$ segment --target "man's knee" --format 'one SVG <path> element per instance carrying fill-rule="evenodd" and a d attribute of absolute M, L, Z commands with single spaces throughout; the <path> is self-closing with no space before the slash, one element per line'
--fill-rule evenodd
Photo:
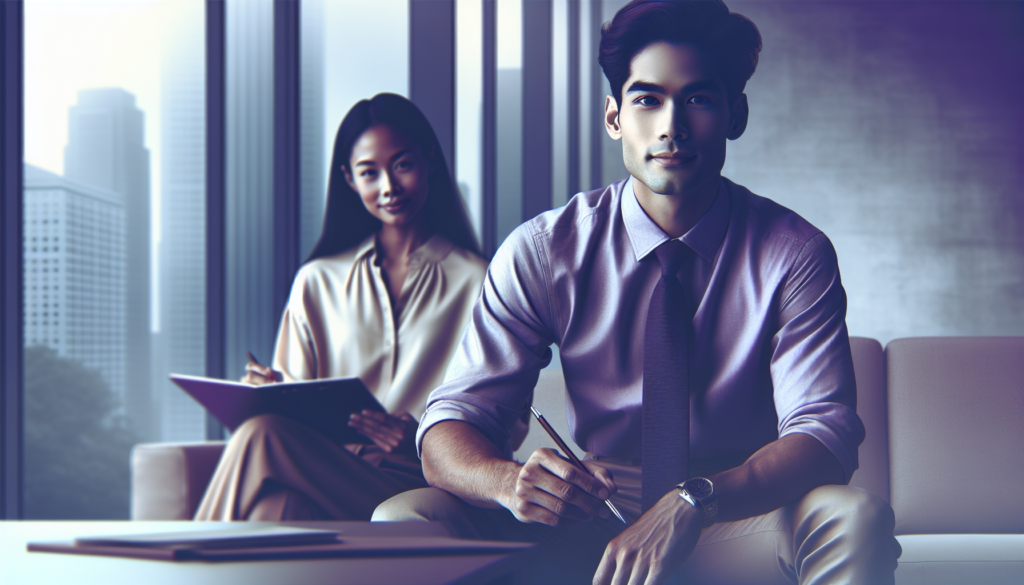
<path fill-rule="evenodd" d="M 895 518 L 891 506 L 879 496 L 855 487 L 831 485 L 813 489 L 798 503 L 793 517 L 795 564 L 801 582 L 839 582 L 881 584 L 892 584 L 902 550 L 894 535 Z"/>
<path fill-rule="evenodd" d="M 889 504 L 883 499 L 875 494 L 856 487 L 841 485 L 826 485 L 812 490 L 798 503 L 797 518 L 816 519 L 815 523 L 820 523 L 840 521 L 851 529 L 868 534 L 885 534 L 892 536 L 895 524 L 894 512 Z"/>
<path fill-rule="evenodd" d="M 443 523 L 452 536 L 463 538 L 478 539 L 483 537 L 477 524 L 481 512 L 450 493 L 440 489 L 427 487 L 408 491 L 397 495 L 381 503 L 373 513 L 371 521 L 430 521 Z"/>
<path fill-rule="evenodd" d="M 429 487 L 407 491 L 394 496 L 380 504 L 373 513 L 372 521 L 384 521 L 388 522 L 407 521 L 444 521 L 454 514 L 461 514 L 465 505 L 460 499 L 446 491 L 436 488 Z"/>

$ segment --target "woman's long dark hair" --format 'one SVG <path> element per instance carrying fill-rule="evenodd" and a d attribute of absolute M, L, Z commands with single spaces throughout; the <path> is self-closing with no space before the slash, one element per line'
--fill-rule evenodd
<path fill-rule="evenodd" d="M 368 100 L 361 100 L 351 108 L 342 121 L 337 132 L 332 155 L 324 220 L 321 235 L 306 261 L 337 254 L 358 244 L 381 227 L 381 222 L 366 210 L 359 196 L 346 181 L 343 168 L 349 165 L 353 144 L 370 126 L 385 125 L 410 138 L 430 161 L 433 169 L 429 179 L 426 202 L 420 212 L 425 215 L 431 233 L 441 234 L 457 246 L 480 256 L 480 251 L 461 199 L 456 189 L 436 135 L 423 113 L 408 99 L 397 94 L 381 93 Z"/>

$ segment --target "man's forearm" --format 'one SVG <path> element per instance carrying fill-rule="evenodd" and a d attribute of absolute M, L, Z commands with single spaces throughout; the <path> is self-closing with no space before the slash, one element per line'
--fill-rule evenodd
<path fill-rule="evenodd" d="M 492 443 L 472 425 L 461 421 L 441 421 L 429 428 L 422 441 L 422 457 L 424 476 L 430 485 L 453 493 L 472 505 L 489 508 L 508 507 L 507 497 L 513 492 L 517 477 L 521 466 L 513 461 L 506 460 Z"/>
<path fill-rule="evenodd" d="M 828 484 L 844 484 L 844 472 L 838 460 L 820 441 L 805 433 L 793 433 L 779 439 L 760 449 L 741 466 L 721 473 L 712 478 L 719 498 L 718 521 L 726 522 L 744 519 L 770 512 L 796 500 L 814 488 Z"/>

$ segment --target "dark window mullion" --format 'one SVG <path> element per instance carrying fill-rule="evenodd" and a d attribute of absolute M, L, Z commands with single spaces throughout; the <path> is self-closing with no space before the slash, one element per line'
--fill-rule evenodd
<path fill-rule="evenodd" d="M 567 93 L 568 105 L 568 181 L 566 198 L 571 197 L 580 191 L 580 84 L 580 7 L 578 2 L 571 0 L 568 4 L 568 89 Z"/>
<path fill-rule="evenodd" d="M 23 4 L 20 0 L 0 1 L 0 288 L 0 408 L 0 519 L 20 519 L 23 514 L 23 342 L 22 301 L 23 290 L 22 257 L 23 92 L 24 86 Z"/>
<path fill-rule="evenodd" d="M 522 222 L 552 208 L 552 62 L 552 0 L 531 0 L 522 2 L 522 76 Z"/>
<path fill-rule="evenodd" d="M 482 47 L 482 108 L 483 112 L 482 129 L 482 237 L 481 248 L 486 258 L 492 258 L 497 246 L 497 145 L 496 107 L 497 91 L 496 11 L 497 0 L 483 0 Z"/>
<path fill-rule="evenodd" d="M 206 0 L 206 248 L 206 376 L 224 378 L 226 374 L 225 357 L 226 326 L 225 303 L 225 244 L 226 158 L 225 93 L 226 89 L 225 68 L 225 41 L 226 21 L 225 0 Z M 209 440 L 223 438 L 223 428 L 217 420 L 206 412 L 206 435 Z"/>
<path fill-rule="evenodd" d="M 590 64 L 591 69 L 589 95 L 593 110 L 590 121 L 591 125 L 589 150 L 590 162 L 590 184 L 588 189 L 596 189 L 604 186 L 602 174 L 602 137 L 605 132 L 603 119 L 604 105 L 604 97 L 602 83 L 603 74 L 596 57 L 600 41 L 600 33 L 603 22 L 602 14 L 603 6 L 602 0 L 591 0 L 590 11 L 590 24 L 588 33 L 591 37 L 591 51 L 595 55 Z"/>
<path fill-rule="evenodd" d="M 455 0 L 409 0 L 409 99 L 419 107 L 430 122 L 438 138 L 445 158 L 451 167 L 452 176 L 455 177 L 455 7 Z"/>
<path fill-rule="evenodd" d="M 300 175 L 301 114 L 300 107 L 300 0 L 275 0 L 274 5 L 274 213 L 274 256 L 273 295 L 274 321 L 279 318 L 285 307 L 294 277 L 299 265 L 299 234 L 301 186 Z"/>

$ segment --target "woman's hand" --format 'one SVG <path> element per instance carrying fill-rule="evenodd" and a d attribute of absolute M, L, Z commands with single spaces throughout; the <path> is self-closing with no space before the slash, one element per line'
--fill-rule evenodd
<path fill-rule="evenodd" d="M 365 436 L 369 438 L 379 447 L 386 452 L 393 453 L 415 454 L 415 438 L 418 422 L 407 412 L 395 415 L 369 410 L 365 410 L 360 413 L 354 413 L 350 415 L 349 425 Z"/>
<path fill-rule="evenodd" d="M 283 379 L 280 373 L 267 366 L 264 366 L 250 359 L 246 366 L 246 374 L 241 378 L 241 382 L 254 385 L 261 385 L 279 382 Z"/>

